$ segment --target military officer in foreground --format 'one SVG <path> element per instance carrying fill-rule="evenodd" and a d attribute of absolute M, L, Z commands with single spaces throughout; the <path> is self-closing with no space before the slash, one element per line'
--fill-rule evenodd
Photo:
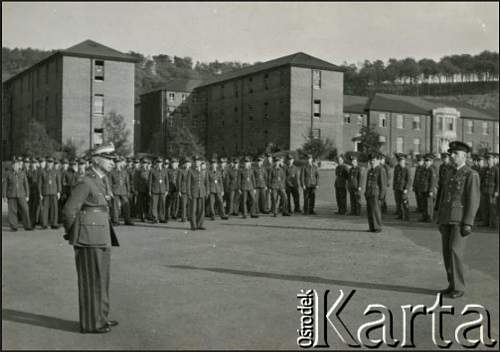
<path fill-rule="evenodd" d="M 416 157 L 417 166 L 416 164 L 412 187 L 415 195 L 417 206 L 416 212 L 423 212 L 423 203 L 422 186 L 423 172 L 425 168 L 424 163 L 422 156 L 419 153 Z"/>
<path fill-rule="evenodd" d="M 347 167 L 344 162 L 344 156 L 338 156 L 338 164 L 335 170 L 335 183 L 334 183 L 336 199 L 338 211 L 337 213 L 340 215 L 345 215 L 347 210 L 347 184 L 349 177 L 349 171 Z"/>
<path fill-rule="evenodd" d="M 486 166 L 482 171 L 482 175 L 480 187 L 481 192 L 480 203 L 481 222 L 478 226 L 485 226 L 496 227 L 496 219 L 498 215 L 497 210 L 497 201 L 499 189 L 499 169 L 495 166 L 494 157 L 492 153 L 485 154 Z"/>
<path fill-rule="evenodd" d="M 30 190 L 26 173 L 21 168 L 20 162 L 22 159 L 20 158 L 13 161 L 12 170 L 8 171 L 3 179 L 2 192 L 3 192 L 2 197 L 7 200 L 8 208 L 8 219 L 10 226 L 13 231 L 17 231 L 18 217 L 18 210 L 20 213 L 25 230 L 32 230 L 29 213 L 28 203 L 30 196 Z"/>
<path fill-rule="evenodd" d="M 280 199 L 282 204 L 282 216 L 290 216 L 289 210 L 287 206 L 288 202 L 285 187 L 286 176 L 285 171 L 281 166 L 282 160 L 280 157 L 274 157 L 274 165 L 269 174 L 269 182 L 270 188 L 272 192 L 272 208 L 273 216 L 276 217 L 279 210 L 279 203 L 278 199 Z"/>
<path fill-rule="evenodd" d="M 247 218 L 248 211 L 248 207 L 250 207 L 250 213 L 252 218 L 257 218 L 256 211 L 256 191 L 255 189 L 256 185 L 254 172 L 251 166 L 251 158 L 248 156 L 244 158 L 244 167 L 240 170 L 239 175 L 239 179 L 240 191 L 242 207 L 243 218 Z"/>
<path fill-rule="evenodd" d="M 114 148 L 112 144 L 96 148 L 92 154 L 92 164 L 86 174 L 74 188 L 63 208 L 65 233 L 65 237 L 74 248 L 78 280 L 80 332 L 85 333 L 106 333 L 111 331 L 111 327 L 118 325 L 118 321 L 109 320 L 109 294 L 111 246 L 118 246 L 119 244 L 111 224 L 104 182 L 105 173 L 110 172 L 113 168 L 115 156 Z"/>
<path fill-rule="evenodd" d="M 190 201 L 190 208 L 191 216 L 190 220 L 191 226 L 191 230 L 203 230 L 207 229 L 203 225 L 205 214 L 205 200 L 207 195 L 208 183 L 208 178 L 206 169 L 202 169 L 201 165 L 202 161 L 201 157 L 194 156 L 195 166 L 187 171 L 187 196 Z"/>
<path fill-rule="evenodd" d="M 409 222 L 409 209 L 408 194 L 410 178 L 409 171 L 406 165 L 406 155 L 401 153 L 396 155 L 398 162 L 394 169 L 393 184 L 393 188 L 396 206 L 397 219 L 402 219 Z"/>
<path fill-rule="evenodd" d="M 351 158 L 351 167 L 348 173 L 348 187 L 350 198 L 351 210 L 350 215 L 360 215 L 361 209 L 361 171 L 358 165 L 358 158 L 354 154 Z"/>
<path fill-rule="evenodd" d="M 383 156 L 373 152 L 369 157 L 370 169 L 368 170 L 366 180 L 365 195 L 367 206 L 367 212 L 369 227 L 369 231 L 377 233 L 382 231 L 382 227 L 381 204 L 385 197 L 387 181 L 386 180 L 386 174 L 380 165 L 380 160 Z"/>
<path fill-rule="evenodd" d="M 164 170 L 162 166 L 164 161 L 159 156 L 156 160 L 156 168 L 152 170 L 149 174 L 149 195 L 152 200 L 152 215 L 154 223 L 162 222 L 166 222 L 165 213 L 166 198 L 168 194 L 169 190 L 169 183 L 167 170 Z"/>
<path fill-rule="evenodd" d="M 264 163 L 264 156 L 259 156 L 258 158 L 256 167 L 254 169 L 254 173 L 256 185 L 256 195 L 255 199 L 256 203 L 256 212 L 259 212 L 263 214 L 267 214 L 269 212 L 267 206 L 267 194 L 268 170 L 264 166 L 263 161 Z"/>
<path fill-rule="evenodd" d="M 211 220 L 215 220 L 216 208 L 219 212 L 220 218 L 226 221 L 228 218 L 225 213 L 223 202 L 224 191 L 223 184 L 222 170 L 218 168 L 217 159 L 212 157 L 210 169 L 207 171 L 208 177 L 208 186 L 209 200 L 210 214 Z M 215 206 L 217 202 L 217 208 Z"/>
<path fill-rule="evenodd" d="M 435 200 L 437 195 L 438 179 L 436 171 L 433 165 L 434 159 L 434 155 L 431 153 L 429 153 L 424 156 L 425 167 L 422 172 L 421 177 L 422 179 L 421 184 L 422 200 L 423 204 L 422 205 L 423 209 L 422 216 L 419 221 L 425 222 L 429 222 L 433 221 L 434 217 Z"/>
<path fill-rule="evenodd" d="M 130 201 L 129 197 L 131 188 L 129 178 L 129 174 L 125 167 L 125 158 L 121 157 L 117 162 L 116 168 L 112 170 L 109 174 L 113 196 L 113 212 L 112 221 L 114 225 L 118 225 L 119 221 L 120 213 L 123 213 L 125 225 L 134 225 L 130 216 Z"/>
<path fill-rule="evenodd" d="M 455 169 L 450 173 L 440 196 L 438 211 L 438 218 L 439 230 L 442 236 L 442 246 L 444 262 L 449 285 L 447 289 L 443 290 L 445 297 L 456 298 L 463 296 L 465 287 L 464 274 L 464 268 L 462 260 L 465 247 L 465 237 L 471 234 L 475 215 L 478 209 L 480 200 L 480 182 L 479 175 L 466 164 L 466 159 L 467 155 L 470 151 L 470 147 L 465 143 L 458 141 L 450 142 L 449 151 Z"/>
<path fill-rule="evenodd" d="M 300 213 L 300 198 L 299 194 L 300 180 L 300 170 L 294 163 L 294 159 L 293 154 L 289 153 L 287 158 L 288 163 L 285 169 L 286 179 L 286 190 L 288 201 L 287 205 L 290 213 Z M 292 209 L 292 204 L 291 206 L 292 196 L 293 198 L 293 212 Z"/>
<path fill-rule="evenodd" d="M 319 186 L 319 174 L 317 166 L 313 162 L 313 155 L 308 153 L 307 158 L 307 164 L 302 168 L 301 173 L 301 184 L 303 188 L 304 210 L 304 215 L 316 215 L 314 210 L 315 206 L 315 193 Z"/>
<path fill-rule="evenodd" d="M 39 194 L 43 205 L 42 208 L 41 224 L 43 229 L 47 229 L 49 218 L 50 215 L 50 222 L 53 229 L 59 228 L 58 211 L 58 201 L 60 198 L 62 189 L 60 173 L 54 169 L 54 159 L 50 157 L 46 158 L 47 164 L 45 169 L 40 171 L 38 180 Z"/>

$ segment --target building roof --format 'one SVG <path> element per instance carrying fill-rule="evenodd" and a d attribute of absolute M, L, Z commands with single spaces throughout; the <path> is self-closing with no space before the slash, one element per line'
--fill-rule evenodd
<path fill-rule="evenodd" d="M 344 107 L 343 110 L 344 112 L 351 113 L 365 114 L 366 113 L 365 109 L 368 101 L 368 97 L 360 96 L 348 95 L 344 95 L 343 100 Z"/>
<path fill-rule="evenodd" d="M 3 81 L 4 84 L 14 80 L 21 76 L 25 73 L 36 67 L 41 65 L 59 55 L 67 56 L 84 57 L 96 58 L 99 59 L 116 61 L 135 62 L 139 60 L 133 56 L 126 54 L 91 40 L 86 40 L 67 49 L 58 50 L 45 58 Z"/>
<path fill-rule="evenodd" d="M 461 118 L 499 121 L 498 113 L 496 114 L 473 106 L 465 103 L 447 100 L 438 98 L 434 99 L 425 98 L 413 96 L 407 96 L 379 93 L 375 93 L 367 104 L 367 109 L 377 111 L 383 111 L 399 113 L 404 113 L 422 115 L 430 115 L 433 109 L 445 107 L 449 107 L 457 109 L 460 113 Z"/>
<path fill-rule="evenodd" d="M 195 79 L 171 79 L 164 84 L 160 87 L 154 89 L 140 95 L 148 94 L 153 92 L 162 91 L 168 91 L 187 92 L 191 92 L 197 87 L 201 85 L 203 81 Z"/>
<path fill-rule="evenodd" d="M 254 74 L 258 72 L 267 70 L 282 66 L 290 66 L 303 67 L 342 72 L 342 70 L 337 66 L 331 63 L 301 52 L 297 52 L 297 53 L 260 63 L 223 74 L 213 79 L 206 80 L 201 86 L 206 86 L 249 75 Z"/>

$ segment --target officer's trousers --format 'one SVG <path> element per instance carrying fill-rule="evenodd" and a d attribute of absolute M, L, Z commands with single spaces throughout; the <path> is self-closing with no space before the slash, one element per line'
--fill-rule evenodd
<path fill-rule="evenodd" d="M 256 207 L 257 207 L 254 194 L 254 190 L 243 190 L 242 193 L 242 198 L 243 216 L 246 217 L 248 213 L 248 207 L 250 207 L 250 212 L 252 216 L 255 216 L 256 211 Z M 248 204 L 250 199 L 250 205 Z"/>
<path fill-rule="evenodd" d="M 58 227 L 58 204 L 57 195 L 44 195 L 43 197 L 42 218 L 41 223 L 42 227 L 47 227 L 49 220 L 52 227 Z"/>
<path fill-rule="evenodd" d="M 350 199 L 351 211 L 351 215 L 360 215 L 361 211 L 361 195 L 358 189 L 350 189 L 349 191 Z"/>
<path fill-rule="evenodd" d="M 167 195 L 166 206 L 166 215 L 165 217 L 167 221 L 170 217 L 171 218 L 175 219 L 177 216 L 177 214 L 179 206 L 179 196 L 177 191 L 173 191 L 175 192 L 171 192 Z"/>
<path fill-rule="evenodd" d="M 203 225 L 205 214 L 205 197 L 197 197 L 191 199 L 191 206 L 190 210 L 191 216 L 190 222 L 192 231 L 193 230 L 198 229 L 202 227 L 203 227 Z"/>
<path fill-rule="evenodd" d="M 292 212 L 291 201 L 293 196 L 293 201 L 294 205 L 293 212 L 300 212 L 300 205 L 299 192 L 298 187 L 291 187 L 287 186 L 286 188 L 287 200 L 287 205 L 290 212 Z"/>
<path fill-rule="evenodd" d="M 439 224 L 439 230 L 442 236 L 442 248 L 443 256 L 449 287 L 454 290 L 463 291 L 465 287 L 463 258 L 465 247 L 465 238 L 460 235 L 460 225 L 456 224 Z"/>
<path fill-rule="evenodd" d="M 8 219 L 11 229 L 17 229 L 18 225 L 18 211 L 20 214 L 24 229 L 28 229 L 31 228 L 31 224 L 30 220 L 28 204 L 25 198 L 8 198 Z"/>
<path fill-rule="evenodd" d="M 272 189 L 272 199 L 273 203 L 272 210 L 274 215 L 277 215 L 279 208 L 279 199 L 281 200 L 283 208 L 283 215 L 288 215 L 289 213 L 289 209 L 287 209 L 288 199 L 284 188 L 281 188 L 277 189 Z"/>
<path fill-rule="evenodd" d="M 148 193 L 143 192 L 139 192 L 137 195 L 136 217 L 143 221 L 148 217 L 148 207 L 149 197 Z"/>
<path fill-rule="evenodd" d="M 108 320 L 109 310 L 109 296 L 111 248 L 107 247 L 78 247 L 74 246 L 77 275 L 78 279 L 79 305 L 79 316 L 81 332 L 90 332 L 105 326 Z"/>
<path fill-rule="evenodd" d="M 380 204 L 381 202 L 379 198 L 370 196 L 371 197 L 366 197 L 367 209 L 367 214 L 369 226 L 370 231 L 381 230 L 382 226 L 382 220 Z"/>
<path fill-rule="evenodd" d="M 316 188 L 317 187 L 314 186 L 310 187 L 306 187 L 303 192 L 304 202 L 303 210 L 304 214 L 310 214 L 314 212 L 315 204 L 315 196 Z"/>
<path fill-rule="evenodd" d="M 336 199 L 339 214 L 343 215 L 346 213 L 347 209 L 347 191 L 345 187 L 335 187 Z"/>
<path fill-rule="evenodd" d="M 433 221 L 434 211 L 435 200 L 434 196 L 427 195 L 429 194 L 427 193 L 423 193 L 422 200 L 422 206 L 423 210 L 422 215 L 422 220 L 427 221 Z"/>
<path fill-rule="evenodd" d="M 268 213 L 267 200 L 267 190 L 264 188 L 256 188 L 256 194 L 255 198 L 256 204 L 256 212 L 264 213 Z"/>
<path fill-rule="evenodd" d="M 120 213 L 120 209 L 123 214 L 124 219 L 125 223 L 129 223 L 131 222 L 130 215 L 130 205 L 129 198 L 125 195 L 117 195 L 115 194 L 113 198 L 113 222 L 117 223 L 119 221 Z"/>
<path fill-rule="evenodd" d="M 240 200 L 240 194 L 238 190 L 231 190 L 230 193 L 229 205 L 229 209 L 228 214 L 237 215 L 239 214 Z"/>
<path fill-rule="evenodd" d="M 223 204 L 223 201 L 221 193 L 210 193 L 209 201 L 210 207 L 210 214 L 213 218 L 214 217 L 216 213 L 215 208 L 216 202 L 217 204 L 217 209 L 219 212 L 220 217 L 222 218 L 226 216 Z"/>
<path fill-rule="evenodd" d="M 396 213 L 399 219 L 400 216 L 403 220 L 409 220 L 409 212 L 408 199 L 408 195 L 403 192 L 405 191 L 399 190 L 394 190 L 394 193 L 396 205 Z"/>
<path fill-rule="evenodd" d="M 30 218 L 33 227 L 36 225 L 41 223 L 42 203 L 37 189 L 36 188 L 30 190 L 29 208 Z"/>
<path fill-rule="evenodd" d="M 496 227 L 496 218 L 498 215 L 496 211 L 497 206 L 495 197 L 486 193 L 481 193 L 480 198 L 480 206 L 479 211 L 481 219 L 482 224 L 485 226 Z"/>
<path fill-rule="evenodd" d="M 179 217 L 181 217 L 181 221 L 186 221 L 188 214 L 188 208 L 190 213 L 190 201 L 187 196 L 187 194 L 183 193 L 181 196 L 180 202 L 181 201 L 179 213 Z"/>
<path fill-rule="evenodd" d="M 166 196 L 163 192 L 163 194 L 152 194 L 152 215 L 153 221 L 164 221 L 165 219 L 165 202 Z"/>

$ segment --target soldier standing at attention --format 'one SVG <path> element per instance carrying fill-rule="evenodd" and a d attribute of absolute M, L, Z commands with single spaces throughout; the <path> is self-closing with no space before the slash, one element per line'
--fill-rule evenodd
<path fill-rule="evenodd" d="M 217 201 L 217 208 L 219 212 L 221 219 L 225 220 L 229 219 L 228 218 L 225 213 L 223 202 L 224 191 L 223 184 L 222 170 L 218 168 L 217 159 L 212 157 L 210 170 L 208 172 L 208 186 L 209 198 L 210 214 L 211 220 L 215 220 L 215 204 Z"/>
<path fill-rule="evenodd" d="M 63 209 L 64 219 L 64 225 L 66 232 L 65 237 L 74 248 L 78 280 L 80 332 L 85 333 L 106 333 L 111 331 L 111 327 L 118 325 L 117 321 L 109 320 L 109 294 L 111 246 L 118 246 L 119 244 L 111 224 L 106 198 L 106 191 L 103 179 L 106 172 L 110 172 L 113 167 L 114 149 L 112 145 L 99 147 L 92 152 L 92 165 L 86 174 L 74 188 Z"/>
<path fill-rule="evenodd" d="M 119 218 L 121 211 L 123 214 L 125 225 L 134 225 L 130 218 L 130 205 L 129 201 L 130 187 L 128 171 L 125 168 L 125 160 L 122 156 L 118 161 L 116 167 L 110 172 L 109 177 L 111 183 L 111 187 L 113 195 L 113 214 L 112 221 L 114 225 L 119 225 Z"/>
<path fill-rule="evenodd" d="M 483 170 L 480 186 L 480 212 L 482 221 L 479 226 L 487 226 L 494 227 L 496 226 L 497 210 L 497 201 L 499 189 L 499 172 L 498 167 L 495 166 L 494 155 L 491 153 L 487 153 L 485 157 L 487 165 Z"/>
<path fill-rule="evenodd" d="M 358 165 L 358 161 L 357 156 L 352 155 L 351 158 L 352 167 L 349 169 L 348 176 L 348 185 L 349 193 L 350 197 L 351 211 L 349 215 L 360 215 L 361 211 L 361 188 L 362 190 L 361 183 L 361 171 Z"/>
<path fill-rule="evenodd" d="M 147 219 L 148 215 L 148 207 L 149 199 L 148 195 L 149 191 L 149 180 L 148 159 L 143 157 L 140 169 L 136 169 L 134 175 L 134 188 L 137 193 L 137 204 L 136 215 L 141 222 L 143 222 Z"/>
<path fill-rule="evenodd" d="M 254 169 L 254 174 L 256 185 L 256 195 L 255 199 L 256 203 L 256 212 L 259 212 L 263 214 L 268 214 L 269 212 L 267 205 L 267 194 L 268 170 L 264 166 L 263 161 L 264 163 L 264 156 L 259 156 L 257 165 Z"/>
<path fill-rule="evenodd" d="M 434 203 L 436 198 L 438 181 L 435 169 L 433 166 L 434 155 L 431 153 L 427 153 L 424 158 L 425 162 L 425 168 L 422 172 L 421 176 L 422 178 L 421 189 L 422 193 L 423 211 L 422 216 L 419 221 L 424 222 L 432 222 L 434 213 Z"/>
<path fill-rule="evenodd" d="M 290 213 L 300 213 L 300 198 L 299 194 L 300 182 L 300 170 L 294 163 L 294 157 L 290 152 L 287 157 L 288 163 L 285 168 L 286 178 L 286 190 L 288 201 L 287 205 Z M 293 212 L 291 204 L 292 196 L 294 205 Z"/>
<path fill-rule="evenodd" d="M 228 170 L 229 170 L 227 162 L 228 161 L 226 157 L 222 157 L 220 160 L 220 167 L 221 175 L 223 183 L 223 189 L 224 193 L 223 196 L 224 212 L 227 216 L 229 213 L 228 211 L 230 200 L 229 201 L 230 196 L 230 191 L 228 175 Z"/>
<path fill-rule="evenodd" d="M 42 228 L 46 230 L 50 216 L 50 222 L 53 229 L 59 228 L 58 217 L 58 200 L 60 199 L 62 187 L 60 173 L 54 169 L 54 159 L 50 157 L 45 160 L 47 160 L 47 164 L 46 168 L 40 172 L 38 182 L 40 198 L 43 203 L 42 212 Z"/>
<path fill-rule="evenodd" d="M 395 195 L 396 211 L 397 219 L 402 219 L 409 222 L 409 211 L 408 192 L 410 180 L 409 171 L 406 165 L 406 155 L 401 153 L 396 155 L 398 162 L 394 169 L 393 183 L 394 197 Z"/>
<path fill-rule="evenodd" d="M 207 229 L 203 225 L 205 214 L 205 199 L 207 195 L 208 183 L 208 178 L 206 170 L 202 169 L 201 164 L 202 160 L 201 157 L 196 156 L 194 157 L 195 163 L 195 167 L 188 170 L 187 177 L 187 196 L 191 203 L 190 211 L 191 215 L 190 221 L 191 223 L 191 230 L 203 230 Z"/>
<path fill-rule="evenodd" d="M 251 163 L 251 158 L 248 156 L 244 158 L 244 167 L 240 170 L 239 175 L 240 194 L 242 195 L 242 202 L 243 218 L 247 218 L 248 211 L 247 210 L 249 205 L 250 207 L 251 218 L 257 218 L 256 211 L 256 207 L 257 207 L 255 199 L 256 190 L 255 189 L 256 185 L 254 173 Z"/>
<path fill-rule="evenodd" d="M 338 156 L 338 164 L 335 170 L 335 191 L 338 211 L 337 214 L 341 215 L 345 215 L 347 210 L 347 182 L 349 178 L 349 172 L 347 167 L 344 163 L 344 156 Z"/>
<path fill-rule="evenodd" d="M 35 228 L 36 225 L 39 224 L 41 216 L 40 197 L 38 193 L 38 177 L 40 164 L 40 160 L 36 158 L 33 158 L 30 169 L 27 175 L 28 179 L 28 183 L 30 188 L 29 211 L 32 228 Z"/>
<path fill-rule="evenodd" d="M 135 186 L 133 180 L 134 175 L 136 168 L 140 167 L 139 160 L 135 160 L 131 158 L 129 158 L 128 166 L 126 169 L 128 177 L 129 190 L 128 199 L 129 200 L 130 216 L 131 218 L 135 218 L 137 216 L 136 213 L 136 195 Z"/>
<path fill-rule="evenodd" d="M 386 157 L 383 154 L 380 160 L 380 165 L 385 173 L 385 176 L 387 183 L 386 185 L 387 189 L 390 187 L 390 165 Z M 381 204 L 381 210 L 383 214 L 386 214 L 388 209 L 387 202 L 386 203 L 386 198 L 384 195 L 384 197 Z"/>
<path fill-rule="evenodd" d="M 163 161 L 159 156 L 156 160 L 156 167 L 150 172 L 148 186 L 149 184 L 149 195 L 152 200 L 152 211 L 153 223 L 165 222 L 165 201 L 169 190 L 168 188 L 169 184 L 168 175 L 166 171 L 162 167 Z"/>
<path fill-rule="evenodd" d="M 367 214 L 369 226 L 369 231 L 377 233 L 382 232 L 381 203 L 385 195 L 387 182 L 385 177 L 385 173 L 379 163 L 383 155 L 378 155 L 372 152 L 369 156 L 370 169 L 367 172 L 365 195 L 367 206 Z"/>
<path fill-rule="evenodd" d="M 417 204 L 417 209 L 416 211 L 421 213 L 424 211 L 423 206 L 422 186 L 422 182 L 423 172 L 425 168 L 424 163 L 424 161 L 421 155 L 416 155 L 417 166 L 416 166 L 414 175 L 413 184 L 413 191 L 414 191 Z"/>
<path fill-rule="evenodd" d="M 264 161 L 263 165 L 267 172 L 268 177 L 269 176 L 271 169 L 272 171 L 273 165 L 273 158 L 271 153 L 267 152 L 265 154 L 266 159 Z M 267 184 L 266 199 L 266 209 L 267 209 L 269 213 L 271 209 L 273 204 L 272 199 L 272 191 L 269 184 Z"/>
<path fill-rule="evenodd" d="M 169 193 L 167 197 L 167 216 L 175 220 L 177 219 L 177 215 L 179 207 L 179 192 L 177 186 L 177 182 L 180 170 L 179 169 L 179 163 L 177 158 L 172 158 L 171 163 L 171 168 L 167 169 L 168 173 L 169 183 Z"/>
<path fill-rule="evenodd" d="M 279 200 L 280 198 L 283 205 L 282 211 L 284 216 L 290 216 L 289 210 L 287 208 L 287 202 L 288 204 L 285 188 L 285 177 L 286 179 L 285 170 L 281 166 L 282 160 L 278 157 L 274 157 L 274 165 L 269 174 L 269 184 L 272 191 L 272 208 L 273 216 L 276 217 L 279 209 Z"/>
<path fill-rule="evenodd" d="M 27 175 L 21 168 L 21 164 L 22 158 L 19 158 L 13 161 L 12 169 L 7 172 L 2 181 L 2 195 L 3 199 L 7 201 L 8 209 L 8 218 L 10 226 L 13 231 L 17 231 L 18 221 L 18 211 L 20 212 L 23 225 L 25 230 L 29 231 L 33 229 L 30 220 L 28 203 L 30 196 L 30 190 Z"/>
<path fill-rule="evenodd" d="M 230 192 L 228 215 L 230 214 L 236 216 L 239 214 L 240 195 L 241 193 L 239 181 L 240 181 L 239 174 L 239 164 L 237 158 L 233 158 L 232 165 L 229 169 L 227 174 Z"/>
<path fill-rule="evenodd" d="M 180 194 L 181 203 L 181 207 L 180 214 L 181 212 L 180 221 L 184 223 L 187 219 L 187 213 L 191 208 L 189 203 L 187 185 L 187 179 L 188 173 L 191 168 L 191 160 L 188 156 L 184 159 L 183 168 L 179 174 L 178 183 L 178 187 Z"/>
<path fill-rule="evenodd" d="M 441 159 L 442 163 L 439 167 L 438 176 L 438 188 L 437 192 L 436 199 L 440 199 L 440 194 L 442 190 L 446 185 L 445 184 L 445 180 L 448 179 L 448 175 L 453 169 L 452 164 L 451 166 L 450 156 L 448 153 L 444 152 L 445 153 L 441 153 Z M 436 202 L 435 206 L 435 210 L 437 210 L 437 206 L 439 205 L 439 202 Z"/>
<path fill-rule="evenodd" d="M 304 215 L 316 215 L 314 210 L 315 204 L 315 193 L 319 186 L 319 174 L 317 166 L 313 164 L 313 158 L 312 154 L 307 154 L 307 164 L 302 168 L 301 173 L 301 184 L 303 188 L 304 208 Z"/>
<path fill-rule="evenodd" d="M 452 298 L 457 298 L 464 295 L 465 282 L 464 281 L 464 268 L 462 260 L 465 247 L 465 237 L 471 234 L 474 218 L 479 206 L 480 198 L 480 184 L 479 175 L 466 164 L 466 156 L 470 151 L 470 147 L 465 143 L 458 141 L 454 141 L 450 143 L 448 152 L 451 154 L 454 170 L 449 175 L 445 183 L 445 187 L 440 195 L 438 217 L 439 230 L 442 236 L 442 242 L 443 256 L 448 282 L 448 288 L 442 291 L 445 297 Z"/>

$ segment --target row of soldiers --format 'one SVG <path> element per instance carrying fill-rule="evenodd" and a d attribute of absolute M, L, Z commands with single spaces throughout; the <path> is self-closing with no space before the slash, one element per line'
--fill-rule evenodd
<path fill-rule="evenodd" d="M 255 163 L 250 157 L 234 158 L 229 162 L 227 158 L 212 159 L 208 163 L 200 157 L 177 159 L 159 158 L 126 159 L 122 157 L 115 161 L 115 167 L 106 177 L 106 195 L 111 211 L 111 217 L 113 225 L 119 225 L 122 216 L 126 225 L 133 225 L 132 217 L 141 221 L 168 222 L 171 218 L 183 222 L 190 220 L 192 230 L 203 229 L 203 219 L 207 208 L 207 215 L 213 220 L 217 214 L 224 220 L 229 216 L 258 217 L 258 213 L 267 214 L 271 212 L 275 217 L 280 211 L 284 216 L 301 212 L 299 191 L 303 193 L 303 210 L 305 214 L 315 214 L 315 191 L 319 184 L 318 164 L 309 154 L 307 164 L 301 168 L 295 166 L 293 154 L 289 154 L 286 158 L 267 154 L 258 157 Z M 25 229 L 29 230 L 36 226 L 58 228 L 61 222 L 60 210 L 71 191 L 89 166 L 88 160 L 58 161 L 51 158 L 18 158 L 13 159 L 12 168 L 4 179 L 3 191 L 9 205 L 9 221 L 12 228 L 17 230 L 17 217 L 21 217 Z"/>

